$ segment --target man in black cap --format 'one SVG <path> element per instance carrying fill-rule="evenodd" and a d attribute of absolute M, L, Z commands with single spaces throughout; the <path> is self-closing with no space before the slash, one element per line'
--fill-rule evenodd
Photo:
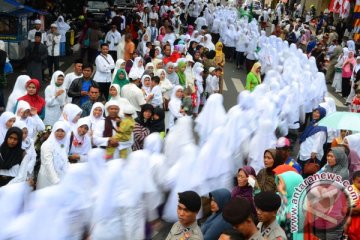
<path fill-rule="evenodd" d="M 243 198 L 232 198 L 228 203 L 223 210 L 223 216 L 224 220 L 231 224 L 235 230 L 242 234 L 246 240 L 262 240 L 264 239 L 261 235 L 254 222 L 252 214 L 253 207 L 247 199 Z"/>
<path fill-rule="evenodd" d="M 25 55 L 27 64 L 27 73 L 31 78 L 35 78 L 41 82 L 43 81 L 43 72 L 46 67 L 47 67 L 47 63 L 48 51 L 46 46 L 42 43 L 41 44 L 42 34 L 41 32 L 35 32 L 34 42 L 29 43 L 25 51 Z"/>
<path fill-rule="evenodd" d="M 203 240 L 203 236 L 201 230 L 196 221 L 196 217 L 201 207 L 201 198 L 196 192 L 192 191 L 186 191 L 181 193 L 178 193 L 179 199 L 177 210 L 178 217 L 179 221 L 174 224 L 171 229 L 166 239 L 167 240 Z"/>
<path fill-rule="evenodd" d="M 277 212 L 281 205 L 281 200 L 280 196 L 273 192 L 268 192 L 260 192 L 259 194 L 255 195 L 254 200 L 257 214 L 259 222 L 257 226 L 263 238 L 270 239 L 282 240 L 287 239 L 286 235 L 283 229 L 279 225 L 276 219 Z"/>

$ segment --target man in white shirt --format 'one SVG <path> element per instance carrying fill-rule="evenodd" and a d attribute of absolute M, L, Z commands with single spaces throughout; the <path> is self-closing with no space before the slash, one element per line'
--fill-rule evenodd
<path fill-rule="evenodd" d="M 119 43 L 121 39 L 121 35 L 119 31 L 118 32 L 117 27 L 114 23 L 112 26 L 112 29 L 106 34 L 105 41 L 109 46 L 109 53 L 112 57 L 114 61 L 115 63 L 117 59 L 117 46 Z"/>
<path fill-rule="evenodd" d="M 115 68 L 115 64 L 113 59 L 110 54 L 108 54 L 109 50 L 109 46 L 107 43 L 103 43 L 102 45 L 101 43 L 101 53 L 97 56 L 95 61 L 96 67 L 96 72 L 94 76 L 94 80 L 98 83 L 101 92 L 105 98 L 106 99 L 108 99 L 109 93 L 109 89 L 112 79 L 112 75 L 111 71 Z"/>
<path fill-rule="evenodd" d="M 155 19 L 157 21 L 159 18 L 158 14 L 156 10 L 156 7 L 154 6 L 152 6 L 151 11 L 149 14 L 150 19 Z"/>
<path fill-rule="evenodd" d="M 145 28 L 149 26 L 150 24 L 150 16 L 149 9 L 148 7 L 144 7 L 143 13 L 142 11 L 140 14 L 141 19 L 140 20 L 142 21 Z"/>
<path fill-rule="evenodd" d="M 140 113 L 141 109 L 141 106 L 145 104 L 146 102 L 144 98 L 143 92 L 141 90 L 138 86 L 140 82 L 140 78 L 137 77 L 139 76 L 133 76 L 129 75 L 130 81 L 130 83 L 122 87 L 121 92 L 121 96 L 127 99 L 135 109 L 137 113 Z"/>
<path fill-rule="evenodd" d="M 74 61 L 74 71 L 70 73 L 66 74 L 64 81 L 64 86 L 66 90 L 67 93 L 69 89 L 71 84 L 75 79 L 80 78 L 83 76 L 82 71 L 83 61 L 82 59 L 78 59 Z M 70 103 L 72 102 L 72 98 L 71 97 L 67 97 L 66 103 Z"/>
<path fill-rule="evenodd" d="M 28 40 L 32 42 L 35 42 L 35 33 L 37 32 L 41 32 L 42 36 L 41 39 L 41 43 L 45 44 L 46 40 L 46 32 L 41 29 L 41 24 L 42 24 L 41 20 L 38 19 L 34 21 L 35 27 L 35 28 L 29 31 L 28 36 Z"/>
<path fill-rule="evenodd" d="M 157 28 L 156 24 L 157 20 L 155 19 L 151 19 L 151 21 L 150 26 L 147 27 L 146 32 L 147 34 L 150 38 L 150 42 L 154 43 L 154 42 L 157 38 L 159 34 L 158 28 Z"/>
<path fill-rule="evenodd" d="M 58 33 L 56 24 L 51 24 L 50 32 L 47 34 L 46 39 L 46 43 L 48 50 L 48 66 L 49 76 L 51 79 L 53 72 L 59 70 L 59 62 L 60 56 L 59 58 L 60 52 L 60 45 L 61 35 Z"/>

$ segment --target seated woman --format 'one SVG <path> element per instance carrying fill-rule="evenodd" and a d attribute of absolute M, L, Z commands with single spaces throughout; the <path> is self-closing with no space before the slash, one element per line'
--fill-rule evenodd
<path fill-rule="evenodd" d="M 252 92 L 256 87 L 258 85 L 261 83 L 261 64 L 258 62 L 256 62 L 253 66 L 251 70 L 248 74 L 246 80 L 246 85 L 245 89 L 250 91 Z"/>
<path fill-rule="evenodd" d="M 51 126 L 60 118 L 62 111 L 63 108 L 66 103 L 66 97 L 67 95 L 65 87 L 63 83 L 64 83 L 64 73 L 60 71 L 57 71 L 53 74 L 50 85 L 46 87 L 45 92 L 46 105 L 45 108 L 46 109 L 45 114 L 44 124 L 47 125 L 51 125 Z"/>
<path fill-rule="evenodd" d="M 41 119 L 44 119 L 45 115 L 45 100 L 41 97 L 39 95 L 40 88 L 40 84 L 38 80 L 36 79 L 32 79 L 26 82 L 26 86 L 27 94 L 19 98 L 18 101 L 24 101 L 28 102 L 32 110 L 33 108 L 36 110 L 36 114 L 40 116 Z"/>
<path fill-rule="evenodd" d="M 71 163 L 84 162 L 86 162 L 88 157 L 88 153 L 91 149 L 91 139 L 89 135 L 87 134 L 89 130 L 90 126 L 88 119 L 84 118 L 81 118 L 77 123 L 77 131 L 73 132 L 72 132 L 70 140 L 70 149 L 68 158 Z"/>
<path fill-rule="evenodd" d="M 28 137 L 34 140 L 39 132 L 41 132 L 45 130 L 45 126 L 43 122 L 40 118 L 37 113 L 37 111 L 35 108 L 31 108 L 28 102 L 22 100 L 18 102 L 16 112 L 16 121 L 21 121 L 25 123 L 27 127 L 28 131 Z"/>
<path fill-rule="evenodd" d="M 141 108 L 141 112 L 138 118 L 135 119 L 136 122 L 133 130 L 134 138 L 134 143 L 132 147 L 133 151 L 143 149 L 144 143 L 145 138 L 150 134 L 151 120 L 153 116 L 154 108 L 151 104 L 143 104 Z"/>
<path fill-rule="evenodd" d="M 180 118 L 186 115 L 186 114 L 183 108 L 182 107 L 182 100 L 184 93 L 183 87 L 179 85 L 177 86 L 175 86 L 173 90 L 172 95 L 169 102 L 169 113 L 170 111 L 169 120 L 169 124 L 168 128 L 171 129 L 175 124 L 176 119 Z"/>
<path fill-rule="evenodd" d="M 15 183 L 29 181 L 33 182 L 32 181 L 34 178 L 34 169 L 36 161 L 37 154 L 36 153 L 34 144 L 34 140 L 28 137 L 28 132 L 27 127 L 25 123 L 21 121 L 18 121 L 14 123 L 13 127 L 17 127 L 22 130 L 22 144 L 21 148 L 25 151 L 26 154 L 23 159 L 20 165 L 20 167 L 17 176 L 8 183 Z"/>
<path fill-rule="evenodd" d="M 37 180 L 37 189 L 43 188 L 57 184 L 62 180 L 66 173 L 68 169 L 69 165 L 68 157 L 69 147 L 69 133 L 70 129 L 67 123 L 63 121 L 59 121 L 54 124 L 51 135 L 49 137 L 41 146 L 41 164 L 40 169 Z"/>
<path fill-rule="evenodd" d="M 204 223 L 201 227 L 201 230 L 203 234 L 204 239 L 209 240 L 217 240 L 220 236 L 223 231 L 227 229 L 231 229 L 233 227 L 223 219 L 222 214 L 223 207 L 228 203 L 231 198 L 231 194 L 230 194 L 229 190 L 222 188 L 223 189 L 218 189 L 209 193 L 210 200 L 211 200 L 210 206 L 212 214 Z"/>
<path fill-rule="evenodd" d="M 257 175 L 256 178 L 256 183 L 255 188 L 260 190 L 263 191 L 267 191 L 276 192 L 277 190 L 275 182 L 275 175 L 273 171 L 278 165 L 282 164 L 279 157 L 276 156 L 276 149 L 267 149 L 264 153 L 264 162 L 265 168 L 261 169 Z"/>
<path fill-rule="evenodd" d="M 5 185 L 9 183 L 18 174 L 20 165 L 26 153 L 21 147 L 22 145 L 22 130 L 16 127 L 12 127 L 8 129 L 8 130 L 5 136 L 4 142 L 1 144 L 0 149 L 0 187 Z"/>

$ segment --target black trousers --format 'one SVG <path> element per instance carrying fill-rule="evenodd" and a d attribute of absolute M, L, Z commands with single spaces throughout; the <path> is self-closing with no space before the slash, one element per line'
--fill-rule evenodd
<path fill-rule="evenodd" d="M 351 91 L 351 83 L 350 78 L 342 78 L 342 97 L 347 98 Z"/>
<path fill-rule="evenodd" d="M 98 54 L 98 50 L 97 49 L 89 48 L 88 49 L 88 63 L 94 65 L 95 61 L 96 58 Z"/>
<path fill-rule="evenodd" d="M 48 56 L 48 65 L 49 77 L 51 78 L 53 73 L 58 70 L 59 70 L 59 64 L 60 56 Z"/>
<path fill-rule="evenodd" d="M 244 52 L 240 52 L 236 51 L 236 66 L 239 67 L 243 67 L 245 61 L 245 57 Z"/>
<path fill-rule="evenodd" d="M 99 86 L 101 94 L 103 95 L 106 100 L 108 99 L 109 95 L 109 90 L 111 83 L 109 82 L 103 83 L 105 82 L 97 82 Z"/>

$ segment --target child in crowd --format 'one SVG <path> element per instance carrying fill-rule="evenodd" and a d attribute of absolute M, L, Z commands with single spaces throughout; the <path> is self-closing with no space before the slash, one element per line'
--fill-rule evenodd
<path fill-rule="evenodd" d="M 128 104 L 123 107 L 124 118 L 120 120 L 121 119 L 118 119 L 120 123 L 118 127 L 117 132 L 113 138 L 114 139 L 120 143 L 128 142 L 132 139 L 133 131 L 135 124 L 135 122 L 132 116 L 135 112 L 135 109 L 129 104 Z M 120 158 L 125 159 L 127 158 L 128 154 L 128 149 L 127 145 L 126 147 L 120 145 Z M 115 151 L 116 147 L 107 147 L 106 150 L 106 159 L 112 159 Z M 132 143 L 130 146 L 131 147 Z"/>
<path fill-rule="evenodd" d="M 151 80 L 151 90 L 150 94 L 152 95 L 151 104 L 152 104 L 154 108 L 158 107 L 162 108 L 163 106 L 163 99 L 161 87 L 159 86 L 160 82 L 160 78 L 157 76 L 153 76 Z"/>
<path fill-rule="evenodd" d="M 193 107 L 192 100 L 191 95 L 192 97 L 192 91 L 190 87 L 186 87 L 184 91 L 184 96 L 182 100 L 182 110 L 187 114 L 185 115 L 191 116 L 193 112 Z"/>
<path fill-rule="evenodd" d="M 212 94 L 217 93 L 219 93 L 219 79 L 216 74 L 217 73 L 219 69 L 221 72 L 221 69 L 213 68 L 215 67 L 210 67 L 209 70 L 209 74 L 207 78 L 206 79 L 206 92 L 208 93 L 207 98 Z"/>
<path fill-rule="evenodd" d="M 360 231 L 360 180 L 360 171 L 356 171 L 353 175 L 352 182 L 353 182 L 352 186 L 358 196 L 358 200 L 356 202 L 352 202 L 351 217 L 348 218 L 345 229 L 345 233 L 347 233 L 348 237 L 348 239 L 358 239 L 358 234 Z"/>
<path fill-rule="evenodd" d="M 356 95 L 354 97 L 352 101 L 351 108 L 351 112 L 353 112 L 360 113 L 360 87 L 358 87 L 355 92 Z"/>

